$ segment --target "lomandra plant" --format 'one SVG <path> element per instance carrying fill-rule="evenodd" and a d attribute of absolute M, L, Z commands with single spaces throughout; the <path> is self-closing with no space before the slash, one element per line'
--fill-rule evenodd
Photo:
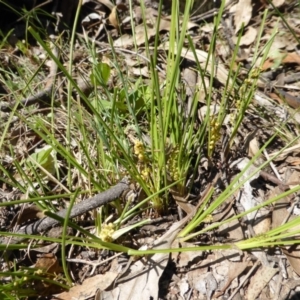
<path fill-rule="evenodd" d="M 180 55 L 185 40 L 190 8 L 192 4 L 191 1 L 187 1 L 185 14 L 182 20 L 179 16 L 179 6 L 175 1 L 172 5 L 171 31 L 165 80 L 161 82 L 157 65 L 159 46 L 158 34 L 156 35 L 155 46 L 149 58 L 149 65 L 151 78 L 150 85 L 146 87 L 134 85 L 123 75 L 121 63 L 112 44 L 112 61 L 122 84 L 122 88 L 116 87 L 113 92 L 108 87 L 104 79 L 108 79 L 99 65 L 95 51 L 91 51 L 95 66 L 99 66 L 93 70 L 93 82 L 96 82 L 103 92 L 102 96 L 96 100 L 97 106 L 94 118 L 100 138 L 104 146 L 110 149 L 110 161 L 115 163 L 119 161 L 119 166 L 132 177 L 145 192 L 151 207 L 159 212 L 163 211 L 169 201 L 168 186 L 175 184 L 174 188 L 183 197 L 187 196 L 186 182 L 188 173 L 191 169 L 191 160 L 204 141 L 205 129 L 205 123 L 195 135 L 193 127 L 197 112 L 197 101 L 193 102 L 193 106 L 187 117 L 183 106 L 179 100 L 181 87 L 180 78 Z M 160 5 L 156 26 L 158 32 L 159 28 L 162 7 Z M 144 19 L 146 37 L 147 35 L 145 9 L 141 3 Z M 104 114 L 108 114 L 105 118 L 110 120 L 110 128 L 103 119 Z M 150 47 L 145 37 L 146 52 L 150 53 Z M 124 132 L 129 131 L 134 132 L 129 139 Z M 143 105 L 136 103 L 143 98 Z M 131 129 L 124 131 L 124 126 Z"/>
<path fill-rule="evenodd" d="M 156 67 L 159 48 L 159 35 L 156 35 L 155 44 L 153 53 L 150 57 L 151 83 L 152 93 L 150 114 L 148 115 L 149 121 L 149 125 L 150 145 L 144 144 L 140 147 L 150 148 L 149 159 L 147 166 L 148 185 L 152 193 L 157 192 L 171 184 L 177 182 L 173 188 L 180 196 L 185 197 L 187 194 L 186 184 L 188 172 L 191 172 L 191 161 L 195 154 L 196 150 L 200 147 L 204 140 L 201 136 L 205 132 L 200 130 L 195 134 L 193 126 L 197 110 L 197 101 L 193 101 L 193 105 L 187 117 L 183 102 L 179 98 L 185 98 L 185 94 L 181 94 L 182 87 L 180 73 L 181 52 L 185 41 L 190 10 L 192 6 L 192 1 L 186 1 L 185 11 L 182 19 L 179 10 L 179 3 L 173 1 L 171 13 L 171 28 L 168 45 L 167 54 L 165 79 L 162 83 L 159 79 L 159 72 Z M 167 190 L 164 194 L 159 194 L 152 200 L 154 208 L 160 211 L 169 201 Z M 158 33 L 159 27 L 162 7 L 160 2 L 158 17 L 156 27 Z M 194 95 L 196 100 L 197 94 Z"/>
<path fill-rule="evenodd" d="M 27 118 L 13 109 L 4 128 L 4 132 L 0 140 L 1 149 L 7 136 L 10 125 L 15 115 L 36 135 L 41 142 L 50 147 L 51 151 L 44 147 L 45 155 L 40 162 L 35 155 L 30 155 L 25 168 L 18 160 L 13 147 L 9 148 L 13 157 L 12 170 L 22 176 L 22 180 L 17 180 L 5 167 L 0 166 L 2 179 L 6 184 L 23 192 L 27 198 L 10 204 L 35 203 L 43 209 L 45 213 L 55 219 L 58 199 L 60 207 L 68 204 L 70 210 L 74 202 L 106 188 L 117 181 L 125 175 L 130 175 L 136 189 L 144 191 L 138 200 L 129 197 L 126 203 L 118 201 L 112 204 L 116 209 L 112 213 L 111 206 L 104 207 L 95 214 L 96 232 L 92 233 L 68 220 L 59 220 L 63 226 L 62 238 L 53 239 L 45 237 L 29 236 L 23 237 L 59 243 L 63 246 L 62 257 L 65 278 L 68 279 L 65 246 L 69 245 L 99 249 L 105 249 L 137 255 L 160 252 L 176 252 L 233 248 L 246 249 L 282 244 L 294 244 L 293 234 L 298 234 L 297 221 L 291 221 L 286 224 L 273 229 L 261 236 L 230 244 L 172 249 L 139 251 L 123 246 L 118 238 L 141 225 L 147 223 L 148 219 L 123 228 L 123 224 L 134 217 L 143 213 L 147 216 L 154 210 L 157 215 L 164 213 L 173 200 L 171 196 L 186 198 L 193 184 L 193 179 L 187 185 L 188 179 L 196 175 L 195 168 L 203 155 L 212 158 L 220 137 L 220 131 L 229 107 L 234 116 L 232 123 L 231 144 L 244 118 L 256 88 L 257 75 L 255 68 L 248 72 L 248 81 L 240 84 L 233 70 L 234 61 L 231 62 L 228 80 L 221 102 L 219 113 L 213 117 L 209 110 L 198 127 L 194 128 L 198 115 L 198 96 L 201 91 L 196 89 L 191 108 L 187 115 L 181 100 L 185 98 L 181 83 L 180 67 L 184 46 L 188 45 L 193 53 L 206 95 L 205 104 L 209 108 L 212 102 L 213 75 L 216 67 L 215 63 L 208 64 L 204 67 L 198 62 L 195 47 L 187 34 L 187 28 L 192 1 L 186 1 L 183 18 L 180 17 L 178 1 L 172 1 L 171 26 L 168 47 L 159 46 L 159 25 L 162 8 L 160 4 L 156 26 L 157 30 L 153 50 L 145 38 L 150 72 L 150 83 L 144 83 L 142 76 L 135 82 L 124 73 L 122 57 L 111 42 L 110 64 L 101 61 L 101 56 L 96 50 L 96 44 L 85 36 L 83 40 L 88 50 L 91 66 L 91 74 L 87 78 L 95 90 L 88 96 L 83 93 L 72 74 L 71 59 L 67 68 L 53 53 L 51 43 L 64 49 L 60 39 L 45 42 L 35 29 L 29 27 L 28 31 L 48 55 L 57 65 L 67 82 L 67 102 L 62 107 L 65 129 L 58 128 L 55 105 L 51 105 L 48 116 L 38 114 Z M 209 190 L 189 221 L 179 234 L 180 241 L 191 240 L 222 225 L 272 203 L 292 192 L 299 191 L 299 186 L 243 213 L 217 223 L 206 225 L 212 214 L 243 185 L 239 180 L 268 144 L 266 143 L 257 155 L 225 190 L 217 194 L 213 185 Z M 214 21 L 215 29 L 208 57 L 209 60 L 214 61 L 214 46 L 222 14 L 223 5 Z M 166 51 L 166 73 L 162 80 L 157 67 L 159 51 Z M 46 172 L 49 155 L 53 151 L 57 160 L 54 172 Z M 66 233 L 67 225 L 81 233 L 81 237 L 69 237 Z M 53 184 L 60 190 L 55 196 L 47 194 Z M 26 248 L 27 244 L 18 246 L 14 245 L 5 246 L 2 250 Z M 114 71 L 118 82 L 112 88 L 109 83 Z M 241 97 L 229 106 L 233 91 Z M 144 19 L 145 35 L 147 31 L 145 9 L 141 3 Z M 76 100 L 71 96 L 75 89 L 80 97 Z M 265 48 L 265 58 L 271 45 L 271 41 Z M 203 78 L 210 74 L 208 87 Z M 258 173 L 269 161 L 257 169 Z M 32 82 L 36 73 L 27 81 Z M 1 235 L 14 236 L 11 232 Z M 73 34 L 73 43 L 75 38 L 75 24 Z M 49 181 L 45 181 L 45 174 Z"/>

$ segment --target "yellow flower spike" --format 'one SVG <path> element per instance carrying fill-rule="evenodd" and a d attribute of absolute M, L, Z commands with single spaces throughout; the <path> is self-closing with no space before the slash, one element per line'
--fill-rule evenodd
<path fill-rule="evenodd" d="M 243 84 L 240 89 L 239 92 L 239 96 L 243 96 L 241 95 L 245 94 L 246 90 L 246 86 L 248 85 L 244 84 Z"/>
<path fill-rule="evenodd" d="M 114 224 L 113 223 L 109 223 L 108 226 L 109 229 L 114 229 Z"/>
<path fill-rule="evenodd" d="M 142 152 L 144 152 L 144 147 L 141 141 L 136 141 L 134 145 L 134 154 L 138 155 L 139 154 Z"/>
<path fill-rule="evenodd" d="M 241 103 L 241 100 L 237 100 L 235 104 L 236 108 L 239 108 Z"/>
<path fill-rule="evenodd" d="M 246 78 L 244 82 L 246 86 L 247 84 L 249 86 L 253 84 L 253 80 L 249 78 L 247 78 L 247 80 Z"/>
<path fill-rule="evenodd" d="M 106 242 L 110 242 L 114 239 L 112 239 L 112 235 L 114 232 L 115 231 L 114 224 L 110 223 L 108 224 L 102 224 L 102 226 L 101 231 L 99 235 L 100 239 Z"/>
<path fill-rule="evenodd" d="M 205 223 L 210 223 L 214 220 L 213 219 L 212 215 L 208 215 L 203 221 Z"/>
<path fill-rule="evenodd" d="M 140 162 L 144 162 L 145 161 L 145 157 L 144 154 L 140 153 L 139 155 L 138 153 L 138 159 Z"/>
<path fill-rule="evenodd" d="M 34 272 L 34 273 L 38 275 L 39 275 L 43 274 L 43 270 L 41 269 L 39 269 Z"/>
<path fill-rule="evenodd" d="M 141 175 L 144 180 L 148 180 L 149 178 L 150 173 L 150 169 L 148 168 L 146 168 L 141 171 Z"/>
<path fill-rule="evenodd" d="M 262 68 L 261 67 L 258 67 L 254 68 L 251 72 L 249 77 L 254 79 L 258 78 L 261 72 L 262 72 Z"/>

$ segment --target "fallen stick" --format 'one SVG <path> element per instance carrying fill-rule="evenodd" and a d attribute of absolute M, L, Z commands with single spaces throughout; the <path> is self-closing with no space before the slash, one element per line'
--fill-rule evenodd
<path fill-rule="evenodd" d="M 83 201 L 73 206 L 70 213 L 70 219 L 76 217 L 106 204 L 115 200 L 122 195 L 123 192 L 129 189 L 129 183 L 127 178 L 123 178 L 119 183 L 109 189 Z M 54 226 L 60 223 L 59 221 L 50 217 L 46 217 L 26 226 L 14 233 L 18 234 L 27 235 L 32 235 L 44 232 Z M 0 240 L 0 244 L 16 244 L 22 242 L 27 238 L 21 237 L 17 237 L 2 237 Z M 65 218 L 68 208 L 67 208 L 55 213 L 61 218 Z"/>

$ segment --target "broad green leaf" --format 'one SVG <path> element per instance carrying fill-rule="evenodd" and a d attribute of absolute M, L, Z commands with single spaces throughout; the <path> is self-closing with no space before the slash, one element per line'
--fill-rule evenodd
<path fill-rule="evenodd" d="M 106 85 L 110 77 L 110 75 L 111 69 L 109 65 L 105 63 L 100 63 L 95 66 L 91 75 L 90 76 L 91 81 L 94 86 L 102 85 Z"/>
<path fill-rule="evenodd" d="M 34 168 L 39 169 L 38 165 L 39 165 L 50 173 L 54 174 L 56 167 L 55 152 L 53 148 L 49 146 L 45 146 L 45 147 L 30 155 L 30 157 L 26 159 L 25 164 L 26 165 L 31 166 Z M 36 162 L 37 164 L 33 163 Z"/>

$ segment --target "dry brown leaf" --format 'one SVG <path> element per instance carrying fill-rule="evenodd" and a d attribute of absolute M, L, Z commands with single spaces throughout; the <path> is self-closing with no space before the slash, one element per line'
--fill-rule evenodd
<path fill-rule="evenodd" d="M 291 279 L 287 279 L 283 285 L 281 286 L 280 297 L 279 299 L 288 299 L 292 300 L 293 297 L 291 297 L 292 293 L 291 292 L 296 289 L 296 288 L 300 286 L 300 281 L 299 279 L 295 279 L 289 278 Z"/>
<path fill-rule="evenodd" d="M 11 225 L 11 227 L 15 226 L 16 224 L 20 225 L 26 222 L 31 221 L 32 221 L 38 218 L 40 219 L 44 217 L 44 213 L 41 210 L 37 205 L 33 204 L 33 205 L 26 207 L 25 208 L 21 210 L 20 214 L 17 214 L 13 219 Z"/>
<path fill-rule="evenodd" d="M 251 140 L 250 140 L 249 144 L 248 153 L 249 157 L 253 157 L 259 152 L 260 146 L 259 148 L 259 143 L 256 137 L 255 137 Z"/>
<path fill-rule="evenodd" d="M 39 257 L 35 265 L 35 268 L 39 270 L 39 276 L 47 278 L 52 279 L 58 274 L 62 272 L 62 268 L 60 266 L 57 258 L 54 254 L 50 253 L 46 254 L 43 254 L 40 258 Z M 51 293 L 56 293 L 61 292 L 62 288 L 56 285 L 46 281 L 40 280 L 36 280 L 34 284 L 34 289 L 43 296 L 53 294 Z"/>
<path fill-rule="evenodd" d="M 111 25 L 117 29 L 119 28 L 119 25 L 117 11 L 117 6 L 114 6 L 108 18 Z"/>
<path fill-rule="evenodd" d="M 206 87 L 210 86 L 209 85 L 209 79 L 206 77 L 205 76 L 202 80 L 201 76 L 198 76 L 197 80 L 197 84 L 198 98 L 196 98 L 200 103 L 205 104 L 206 104 Z"/>
<path fill-rule="evenodd" d="M 239 1 L 236 7 L 235 18 L 235 27 L 236 25 L 235 33 L 237 33 L 242 27 L 243 26 L 247 26 L 252 16 L 252 1 L 250 0 L 239 0 Z"/>
<path fill-rule="evenodd" d="M 279 49 L 285 49 L 287 46 L 287 44 L 291 44 L 288 40 L 286 35 L 276 35 L 272 45 L 272 48 Z M 264 38 L 267 39 L 271 37 L 268 35 Z"/>
<path fill-rule="evenodd" d="M 114 41 L 114 46 L 117 47 L 122 47 L 127 48 L 133 45 L 134 41 L 132 35 L 126 34 L 124 34 L 118 39 Z M 141 24 L 135 27 L 135 40 L 137 45 L 139 46 L 145 43 L 145 36 L 146 38 L 145 32 L 145 28 L 144 24 Z M 160 22 L 160 26 L 159 30 L 161 31 L 162 30 L 169 31 L 171 27 L 171 23 L 169 20 L 161 19 Z M 152 26 L 147 26 L 147 35 L 148 39 L 149 39 L 156 35 L 156 26 L 154 25 L 150 25 Z"/>
<path fill-rule="evenodd" d="M 278 151 L 273 152 L 268 155 L 271 157 L 273 157 L 277 155 L 277 159 L 280 161 L 281 160 L 283 160 L 287 158 L 287 155 L 288 157 L 290 153 L 294 152 L 298 154 L 300 153 L 300 144 L 296 144 L 298 145 L 295 145 L 286 149 L 279 155 L 278 154 L 278 152 Z M 274 160 L 276 161 L 275 158 Z"/>
<path fill-rule="evenodd" d="M 137 76 L 143 76 L 145 78 L 149 78 L 150 74 L 148 66 L 143 66 L 145 67 L 136 68 L 132 68 L 131 70 L 132 74 L 136 75 Z"/>
<path fill-rule="evenodd" d="M 40 258 L 39 257 L 35 265 L 35 268 L 43 270 L 43 272 L 52 274 L 56 273 L 56 274 L 61 272 L 62 269 L 61 268 L 59 265 L 59 263 L 56 256 L 54 254 L 50 253 L 42 255 Z"/>
<path fill-rule="evenodd" d="M 240 45 L 248 46 L 252 44 L 256 39 L 257 33 L 257 29 L 251 26 L 249 26 L 246 31 L 246 33 L 241 37 L 240 44 L 238 45 L 242 46 Z"/>
<path fill-rule="evenodd" d="M 290 53 L 288 52 L 282 52 L 276 51 L 271 54 L 271 55 L 264 63 L 262 68 L 263 68 L 264 71 L 269 69 L 273 67 L 273 66 L 277 66 L 283 64 L 296 64 L 300 65 L 300 56 L 295 52 Z"/>
<path fill-rule="evenodd" d="M 280 199 L 275 203 L 275 208 L 272 215 L 273 217 L 273 229 L 284 223 L 289 215 L 289 213 L 287 209 L 293 198 L 293 196 L 291 195 Z M 294 245 L 290 247 L 282 247 L 282 251 L 286 256 L 291 266 L 296 273 L 300 275 L 300 245 Z M 288 174 L 292 174 L 285 180 L 288 182 L 293 182 L 297 185 L 290 185 L 290 189 L 298 185 L 300 176 L 300 172 L 295 169 L 292 173 L 288 172 L 289 167 L 286 172 Z M 298 231 L 299 233 L 300 225 L 294 227 L 286 231 L 293 231 L 291 232 Z M 289 222 L 300 217 L 296 215 L 289 216 Z M 297 238 L 294 234 L 294 238 Z M 294 210 L 297 208 L 295 206 Z"/>
<path fill-rule="evenodd" d="M 224 288 L 223 291 L 219 288 L 223 288 L 226 281 L 230 286 L 231 290 L 235 284 L 231 284 L 233 280 L 242 273 L 247 266 L 243 265 L 246 260 L 245 257 L 243 262 L 241 258 L 243 256 L 243 252 L 235 249 L 229 249 L 227 250 L 215 251 L 204 259 L 194 268 L 190 268 L 190 270 L 187 274 L 188 283 L 189 283 L 191 287 L 198 291 L 203 295 L 207 297 L 202 299 L 214 299 L 216 298 L 225 291 L 227 287 Z M 220 294 L 216 293 L 216 286 L 222 291 Z M 212 296 L 212 292 L 215 291 L 213 298 Z M 181 257 L 182 252 L 179 256 Z M 229 279 L 228 274 L 230 277 Z"/>
<path fill-rule="evenodd" d="M 220 291 L 221 292 L 216 293 L 215 298 L 219 297 L 219 296 L 223 295 L 226 290 L 230 285 L 232 281 L 242 274 L 248 266 L 249 264 L 250 263 L 246 261 L 246 256 L 242 262 L 233 262 L 229 264 L 229 271 L 227 275 L 227 281 L 226 283 Z"/>
<path fill-rule="evenodd" d="M 280 65 L 282 63 L 282 59 L 283 55 L 282 54 L 278 54 L 277 57 L 270 57 L 266 59 L 262 66 L 262 70 L 265 71 L 266 71 L 272 68 L 277 65 Z"/>
<path fill-rule="evenodd" d="M 140 6 L 135 6 L 134 10 L 135 20 L 136 24 L 140 24 L 142 21 L 143 16 L 142 14 L 142 10 Z"/>
<path fill-rule="evenodd" d="M 58 243 L 52 243 L 48 245 L 47 245 L 37 248 L 32 248 L 30 253 L 41 253 L 39 254 L 46 253 L 57 253 L 60 247 L 60 244 Z"/>
<path fill-rule="evenodd" d="M 259 177 L 259 171 L 253 177 L 244 182 L 243 188 L 239 192 L 239 196 L 238 196 L 240 203 L 246 211 L 251 209 L 264 201 L 264 200 L 260 195 L 254 196 L 253 190 L 254 186 L 252 186 L 251 182 Z M 247 217 L 250 222 L 253 222 L 253 229 L 256 234 L 262 234 L 266 232 L 270 229 L 271 222 L 269 214 L 269 209 L 264 207 L 263 207 L 258 210 L 247 214 Z M 243 174 L 240 180 L 246 180 L 250 175 L 256 171 L 256 167 L 252 164 Z M 236 165 L 239 170 L 244 170 L 249 161 L 248 157 L 243 159 L 240 159 Z"/>
<path fill-rule="evenodd" d="M 300 64 L 300 56 L 295 52 L 291 52 L 293 53 L 286 53 L 286 54 L 283 59 L 282 62 L 285 63 Z"/>
<path fill-rule="evenodd" d="M 238 241 L 244 238 L 244 234 L 240 224 L 238 220 L 232 220 L 232 221 L 222 224 L 219 228 L 219 235 L 222 236 L 228 236 L 229 239 L 234 241 Z M 234 216 L 235 213 L 233 208 L 232 207 L 228 215 L 230 216 Z"/>
<path fill-rule="evenodd" d="M 287 163 L 288 163 L 292 166 L 299 166 L 300 164 L 300 158 L 294 157 L 289 157 L 288 159 L 287 157 L 287 161 L 286 159 Z"/>
<path fill-rule="evenodd" d="M 203 256 L 204 252 L 202 251 L 196 250 L 198 251 L 190 251 L 178 253 L 172 253 L 172 258 L 173 260 L 178 262 L 178 267 L 190 267 L 196 264 L 201 260 L 203 259 Z M 178 248 L 183 247 L 181 248 L 195 247 L 194 243 L 180 242 L 176 239 L 172 245 L 172 248 Z"/>
<path fill-rule="evenodd" d="M 274 203 L 274 208 L 272 212 L 272 228 L 276 228 L 281 225 L 285 223 L 287 218 L 290 214 L 287 209 L 289 207 L 293 197 L 293 194 L 285 197 L 281 198 Z M 282 251 L 286 256 L 291 266 L 296 273 L 300 276 L 300 249 L 299 245 L 295 245 L 290 247 L 282 247 Z M 282 192 L 279 187 L 275 187 L 274 189 L 270 191 L 269 198 L 275 197 L 281 194 Z M 287 178 L 287 182 L 292 181 L 299 179 L 299 172 L 295 171 Z M 289 218 L 289 222 L 294 219 L 299 217 L 294 215 Z M 291 228 L 292 231 L 299 230 L 299 228 Z"/>
<path fill-rule="evenodd" d="M 292 247 L 286 248 L 282 247 L 281 249 L 282 251 L 285 255 L 294 271 L 300 276 L 300 246 L 298 245 L 293 245 Z"/>
<path fill-rule="evenodd" d="M 190 290 L 189 283 L 188 283 L 186 278 L 184 276 L 183 279 L 182 277 L 178 283 L 177 282 L 177 287 L 178 287 L 180 291 L 180 295 L 182 298 L 183 299 L 185 298 L 185 294 Z"/>
<path fill-rule="evenodd" d="M 198 111 L 198 116 L 201 121 L 203 121 L 208 113 L 212 116 L 217 115 L 220 110 L 221 107 L 218 105 L 211 105 L 209 106 L 205 106 L 201 107 Z"/>
<path fill-rule="evenodd" d="M 176 202 L 179 207 L 186 213 L 189 214 L 195 211 L 195 207 L 191 204 L 187 202 L 187 195 L 181 195 L 181 194 L 175 187 L 170 189 L 170 194 L 171 192 L 172 196 Z"/>
<path fill-rule="evenodd" d="M 281 225 L 282 225 L 284 220 L 285 220 L 289 213 L 288 214 L 287 208 L 289 205 L 291 199 L 290 195 L 285 197 L 281 198 L 274 203 L 274 207 L 272 211 L 272 228 L 276 228 Z M 271 190 L 269 196 L 268 194 L 268 198 L 272 198 L 277 196 L 281 194 L 282 190 L 278 187 L 276 187 Z"/>
<path fill-rule="evenodd" d="M 148 39 L 154 37 L 157 33 L 156 27 L 157 17 L 157 11 L 151 8 L 146 9 L 147 20 L 147 24 L 146 28 L 147 32 L 147 36 L 145 33 L 145 24 L 140 24 L 134 28 L 135 32 L 135 41 L 133 40 L 133 36 L 128 34 L 124 34 L 118 39 L 114 41 L 114 47 L 121 47 L 126 48 L 131 46 L 135 43 L 139 46 L 145 43 L 146 35 Z M 161 18 L 159 25 L 159 31 L 171 31 L 171 20 L 167 18 Z M 189 21 L 187 28 L 188 30 L 198 25 Z"/>
<path fill-rule="evenodd" d="M 257 299 L 257 298 L 263 289 L 278 271 L 279 270 L 272 267 L 263 266 L 261 269 L 259 269 L 251 279 L 250 284 L 248 288 L 247 295 L 246 299 L 250 300 Z"/>
<path fill-rule="evenodd" d="M 286 180 L 289 185 L 291 189 L 294 188 L 300 184 L 300 172 L 297 170 L 295 170 L 291 172 L 291 174 L 287 180 Z"/>
<path fill-rule="evenodd" d="M 118 274 L 117 272 L 113 272 L 109 271 L 104 274 L 100 274 L 87 279 L 80 285 L 75 286 L 71 288 L 68 292 L 64 292 L 58 295 L 56 295 L 56 298 L 61 300 L 78 299 L 84 300 L 93 297 L 98 289 L 104 290 L 110 286 L 117 276 Z"/>
<path fill-rule="evenodd" d="M 201 293 L 199 294 L 206 295 L 206 299 L 210 299 L 212 298 L 207 295 L 208 293 L 208 287 L 211 281 L 213 284 L 215 281 L 213 276 L 211 272 L 208 272 L 206 268 L 195 268 L 197 269 L 193 269 L 187 273 L 188 281 L 191 287 L 199 292 Z"/>
<path fill-rule="evenodd" d="M 195 49 L 195 50 L 199 63 L 203 69 L 208 72 L 211 72 L 213 63 L 211 57 L 212 56 L 209 56 L 207 52 L 197 49 Z M 215 76 L 222 84 L 226 85 L 227 80 L 228 82 L 227 89 L 230 90 L 232 83 L 232 81 L 230 77 L 228 80 L 229 73 L 228 75 L 228 71 L 224 65 L 220 62 L 219 61 L 217 69 L 215 71 Z M 183 57 L 191 61 L 196 62 L 193 51 L 190 50 L 184 47 L 183 46 L 181 53 L 180 52 L 181 57 Z M 163 51 L 167 51 L 170 47 L 169 42 L 167 42 L 163 44 L 158 48 L 165 50 Z M 177 50 L 176 44 L 174 48 L 175 55 L 176 54 L 177 54 L 176 50 Z"/>
<path fill-rule="evenodd" d="M 169 253 L 158 253 L 149 257 L 143 258 L 135 262 L 130 268 L 130 272 L 126 279 L 121 277 L 118 282 L 120 282 L 117 287 L 110 291 L 103 291 L 101 294 L 102 299 L 109 300 L 120 299 L 125 300 L 134 299 L 142 297 L 141 299 L 149 299 L 158 300 L 158 282 L 169 260 Z M 190 219 L 191 215 L 189 215 L 180 221 L 173 224 L 168 231 L 155 242 L 153 249 L 165 249 L 170 248 L 181 228 Z M 146 263 L 142 261 L 146 259 Z"/>
<path fill-rule="evenodd" d="M 116 3 L 116 6 L 119 11 L 124 11 L 122 12 L 127 11 L 127 6 L 123 3 L 119 1 L 121 3 Z"/>
<path fill-rule="evenodd" d="M 182 73 L 182 80 L 185 84 L 186 88 L 186 95 L 189 96 L 194 96 L 197 84 L 197 73 L 193 70 L 190 68 L 184 68 L 183 72 Z"/>
<path fill-rule="evenodd" d="M 184 68 L 183 72 L 182 73 L 182 80 L 184 83 L 186 91 L 186 96 L 188 97 L 187 106 L 185 110 L 185 115 L 188 116 L 191 114 L 192 106 L 194 102 L 194 100 L 197 84 L 197 75 L 196 71 L 189 68 Z"/>

